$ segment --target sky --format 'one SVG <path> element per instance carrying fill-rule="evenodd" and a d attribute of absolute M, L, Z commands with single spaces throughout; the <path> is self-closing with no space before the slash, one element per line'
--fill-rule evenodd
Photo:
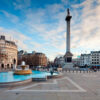
<path fill-rule="evenodd" d="M 71 52 L 73 53 L 74 57 L 76 57 L 82 53 L 88 53 L 91 51 L 96 50 L 100 50 L 100 0 L 0 0 L 0 35 L 5 35 L 8 40 L 10 40 L 15 41 L 18 46 L 18 50 L 22 50 L 22 49 L 28 52 L 32 52 L 33 51 L 45 53 L 47 57 L 51 60 L 52 60 L 57 56 L 64 55 L 66 51 L 66 25 L 65 18 L 67 14 L 67 8 L 69 8 L 72 16 L 71 23 Z"/>

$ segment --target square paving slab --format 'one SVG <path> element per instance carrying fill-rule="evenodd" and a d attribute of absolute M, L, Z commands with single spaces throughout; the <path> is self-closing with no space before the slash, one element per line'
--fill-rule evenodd
<path fill-rule="evenodd" d="M 41 82 L 37 83 L 35 82 L 25 85 L 16 87 L 8 88 L 0 88 L 0 100 L 100 100 L 100 72 L 92 73 L 78 73 L 68 72 L 64 72 L 64 77 L 55 79 L 51 79 L 46 82 Z"/>

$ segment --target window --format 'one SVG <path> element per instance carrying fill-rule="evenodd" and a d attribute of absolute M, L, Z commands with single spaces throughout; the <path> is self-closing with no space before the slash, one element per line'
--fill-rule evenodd
<path fill-rule="evenodd" d="M 99 62 L 96 63 L 99 64 Z"/>

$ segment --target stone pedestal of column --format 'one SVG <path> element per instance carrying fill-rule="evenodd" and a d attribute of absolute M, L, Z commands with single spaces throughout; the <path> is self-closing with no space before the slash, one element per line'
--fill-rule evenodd
<path fill-rule="evenodd" d="M 68 69 L 73 68 L 73 63 L 72 62 L 70 63 L 65 63 L 63 67 L 63 69 Z"/>

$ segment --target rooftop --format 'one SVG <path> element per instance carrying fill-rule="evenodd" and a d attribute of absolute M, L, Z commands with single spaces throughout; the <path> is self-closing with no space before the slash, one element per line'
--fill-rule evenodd
<path fill-rule="evenodd" d="M 4 43 L 9 43 L 13 45 L 17 46 L 15 43 L 15 42 L 7 40 L 6 40 L 5 36 L 1 35 L 0 38 L 0 40 L 4 40 L 6 42 Z"/>

